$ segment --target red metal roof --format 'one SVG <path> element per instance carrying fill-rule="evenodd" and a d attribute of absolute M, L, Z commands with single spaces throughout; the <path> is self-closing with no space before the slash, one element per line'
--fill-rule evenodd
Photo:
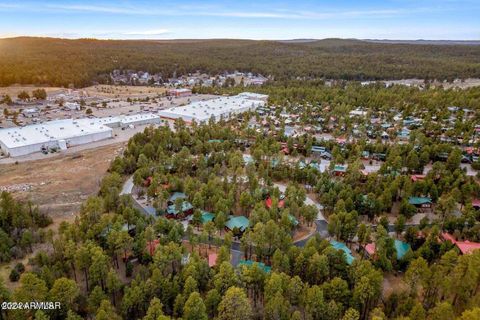
<path fill-rule="evenodd" d="M 210 253 L 208 256 L 208 261 L 209 267 L 212 267 L 216 265 L 217 261 L 217 254 L 215 253 Z"/>
<path fill-rule="evenodd" d="M 376 247 L 374 243 L 370 243 L 365 246 L 366 253 L 367 252 L 370 256 L 374 255 L 376 251 Z"/>
<path fill-rule="evenodd" d="M 411 175 L 411 180 L 414 182 L 421 180 L 422 180 L 427 176 L 425 175 L 415 174 L 417 175 Z"/>
<path fill-rule="evenodd" d="M 469 254 L 473 252 L 475 250 L 480 250 L 480 243 L 472 242 L 471 242 L 467 240 L 466 241 L 460 242 L 457 241 L 456 244 L 462 253 L 463 254 Z"/>
<path fill-rule="evenodd" d="M 475 250 L 480 250 L 480 243 L 473 242 L 467 241 L 469 240 L 463 241 L 457 241 L 451 234 L 447 233 L 441 233 L 442 237 L 446 240 L 450 241 L 458 247 L 462 254 L 469 254 L 473 252 Z"/>
<path fill-rule="evenodd" d="M 269 198 L 267 198 L 265 203 L 266 203 L 267 208 L 269 208 L 270 209 L 272 205 L 272 200 L 269 196 Z M 279 200 L 278 204 L 278 208 L 283 208 L 285 205 L 285 201 L 283 200 Z"/>
<path fill-rule="evenodd" d="M 475 207 L 480 207 L 480 199 L 473 199 L 472 202 L 472 206 Z"/>

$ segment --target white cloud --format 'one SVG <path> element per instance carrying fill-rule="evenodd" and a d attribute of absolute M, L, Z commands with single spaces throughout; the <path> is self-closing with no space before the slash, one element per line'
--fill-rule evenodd
<path fill-rule="evenodd" d="M 266 10 L 248 11 L 219 9 L 218 7 L 200 6 L 191 7 L 187 5 L 169 6 L 171 7 L 161 8 L 119 5 L 119 6 L 94 5 L 74 4 L 64 4 L 49 3 L 42 5 L 35 4 L 19 6 L 11 5 L 5 5 L 6 9 L 22 8 L 24 10 L 51 12 L 84 13 L 98 13 L 128 15 L 159 16 L 202 16 L 244 18 L 285 19 L 305 19 L 322 20 L 338 18 L 359 17 L 384 17 L 430 11 L 433 8 L 399 9 L 379 9 L 352 11 L 351 10 L 327 11 L 306 11 Z M 4 8 L 0 3 L 0 9 Z"/>

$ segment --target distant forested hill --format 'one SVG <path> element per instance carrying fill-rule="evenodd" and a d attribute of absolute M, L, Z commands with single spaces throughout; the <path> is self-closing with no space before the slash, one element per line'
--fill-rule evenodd
<path fill-rule="evenodd" d="M 214 74 L 225 71 L 241 70 L 275 76 L 277 80 L 297 77 L 319 77 L 364 80 L 409 78 L 446 79 L 480 77 L 480 46 L 470 45 L 441 45 L 390 43 L 376 43 L 364 41 L 331 39 L 315 41 L 281 41 L 217 40 L 139 41 L 110 41 L 86 39 L 72 40 L 45 38 L 12 38 L 0 40 L 0 85 L 9 85 L 13 83 L 87 86 L 93 81 L 105 82 L 104 75 L 114 69 L 129 69 L 161 72 L 168 77 L 176 70 L 178 75 L 188 72 L 200 71 Z"/>

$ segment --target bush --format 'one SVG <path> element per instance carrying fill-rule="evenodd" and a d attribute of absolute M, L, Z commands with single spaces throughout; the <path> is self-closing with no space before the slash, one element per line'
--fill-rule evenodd
<path fill-rule="evenodd" d="M 25 271 L 25 265 L 24 267 L 23 263 L 19 262 L 21 263 L 17 263 L 14 268 L 14 270 L 15 270 L 19 273 L 21 274 L 22 273 Z"/>
<path fill-rule="evenodd" d="M 18 281 L 20 277 L 20 273 L 15 269 L 12 269 L 11 274 L 10 272 L 9 278 L 11 282 L 16 282 Z"/>

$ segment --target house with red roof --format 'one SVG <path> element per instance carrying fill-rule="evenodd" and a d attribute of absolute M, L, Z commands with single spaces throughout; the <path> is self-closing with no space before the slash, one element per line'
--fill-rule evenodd
<path fill-rule="evenodd" d="M 469 254 L 473 252 L 475 250 L 480 250 L 480 243 L 475 242 L 471 242 L 467 240 L 463 241 L 457 241 L 454 236 L 448 233 L 445 232 L 441 234 L 441 235 L 444 240 L 452 242 L 458 248 L 462 254 Z"/>
<path fill-rule="evenodd" d="M 414 182 L 420 181 L 425 179 L 426 175 L 418 174 L 414 174 L 416 175 L 411 175 L 411 181 Z"/>
<path fill-rule="evenodd" d="M 472 202 L 472 207 L 477 210 L 479 210 L 480 208 L 480 199 L 473 199 Z"/>
<path fill-rule="evenodd" d="M 271 197 L 269 197 L 265 200 L 265 204 L 268 209 L 271 209 L 272 205 L 272 201 L 273 202 Z M 285 204 L 285 200 L 284 199 L 280 199 L 277 206 L 279 209 L 284 208 Z"/>
<path fill-rule="evenodd" d="M 208 261 L 209 267 L 214 267 L 217 263 L 217 254 L 215 253 L 209 253 L 208 257 Z"/>

